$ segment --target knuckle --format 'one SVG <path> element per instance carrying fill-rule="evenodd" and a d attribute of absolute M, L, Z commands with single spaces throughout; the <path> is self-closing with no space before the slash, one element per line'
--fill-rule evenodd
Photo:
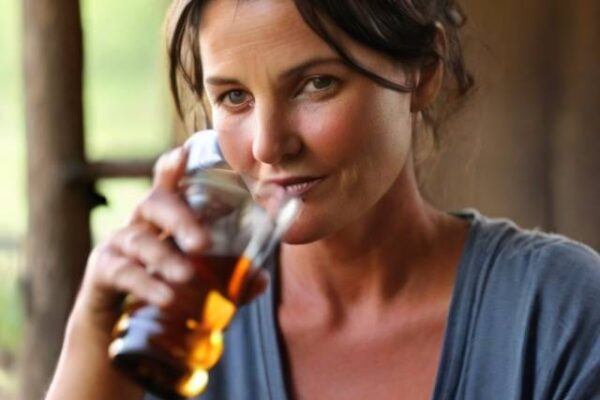
<path fill-rule="evenodd" d="M 165 269 L 170 270 L 185 268 L 191 268 L 191 264 L 182 256 L 176 253 L 171 253 L 165 256 L 161 261 L 161 264 Z"/>
<path fill-rule="evenodd" d="M 163 265 L 169 265 L 173 263 L 181 263 L 184 258 L 181 255 L 175 245 L 174 246 L 170 240 L 163 240 L 161 241 L 157 240 L 152 246 L 148 246 L 147 252 L 148 260 L 154 264 Z"/>
<path fill-rule="evenodd" d="M 140 219 L 141 213 L 141 203 L 137 203 L 134 207 L 130 213 L 126 221 L 126 225 L 130 225 L 134 223 Z"/>
<path fill-rule="evenodd" d="M 97 268 L 102 266 L 108 264 L 112 256 L 113 251 L 110 242 L 103 242 L 95 247 L 91 252 L 88 258 L 87 269 L 93 268 Z"/>
<path fill-rule="evenodd" d="M 127 221 L 127 225 L 131 225 L 137 223 L 141 220 L 144 220 L 144 209 L 148 207 L 148 202 L 152 201 L 151 196 L 153 195 L 154 189 L 153 189 L 146 192 L 142 198 L 137 202 L 133 208 Z"/>
<path fill-rule="evenodd" d="M 143 204 L 152 204 L 159 203 L 157 204 L 163 203 L 166 201 L 168 201 L 169 195 L 162 187 L 155 187 L 151 190 L 150 190 Z"/>
<path fill-rule="evenodd" d="M 149 219 L 148 217 L 154 212 L 153 210 L 164 206 L 168 193 L 161 187 L 157 186 L 148 191 L 140 201 L 135 206 L 129 219 L 130 224 Z"/>
<path fill-rule="evenodd" d="M 159 202 L 162 196 L 162 190 L 157 187 L 149 191 L 135 207 L 136 213 L 139 215 L 144 215 L 146 210 L 152 207 L 154 203 Z"/>
<path fill-rule="evenodd" d="M 196 226 L 193 218 L 191 214 L 187 213 L 185 209 L 181 209 L 177 211 L 173 218 L 173 223 L 174 227 L 178 228 L 178 231 L 183 231 L 181 232 L 186 233 L 191 230 L 195 230 Z"/>
<path fill-rule="evenodd" d="M 166 247 L 161 244 L 156 244 L 158 245 L 152 247 L 149 251 L 148 256 L 149 260 L 148 264 L 152 264 L 154 266 L 159 268 L 163 265 L 167 265 L 169 263 L 173 256 L 170 249 Z"/>
<path fill-rule="evenodd" d="M 125 231 L 120 239 L 120 243 L 124 253 L 128 254 L 135 255 L 139 254 L 140 250 L 141 244 L 146 233 L 139 229 L 133 229 Z"/>
<path fill-rule="evenodd" d="M 172 213 L 174 210 L 176 213 L 179 208 L 181 199 L 179 197 L 176 193 L 166 190 L 160 187 L 157 187 L 150 192 L 147 197 L 145 202 L 142 205 L 144 215 L 148 216 L 150 213 L 155 214 L 165 214 Z"/>
<path fill-rule="evenodd" d="M 165 256 L 162 261 L 167 265 L 180 264 L 184 265 L 189 263 L 185 257 L 180 253 L 175 251 L 169 251 Z"/>
<path fill-rule="evenodd" d="M 108 269 L 106 278 L 108 283 L 116 287 L 123 289 L 129 288 L 135 279 L 133 278 L 135 277 L 137 268 L 128 260 L 124 258 L 119 260 L 115 260 L 114 264 Z"/>

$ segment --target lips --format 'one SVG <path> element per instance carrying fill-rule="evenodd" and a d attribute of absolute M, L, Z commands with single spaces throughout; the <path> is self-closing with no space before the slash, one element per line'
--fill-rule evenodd
<path fill-rule="evenodd" d="M 325 178 L 322 177 L 292 177 L 294 178 L 289 178 L 272 180 L 270 181 L 281 186 L 285 189 L 286 193 L 290 195 L 290 196 L 299 197 L 303 195 L 313 188 L 317 184 Z"/>

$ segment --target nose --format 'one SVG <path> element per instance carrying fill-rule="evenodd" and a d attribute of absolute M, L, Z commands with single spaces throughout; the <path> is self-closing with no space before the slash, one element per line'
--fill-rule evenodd
<path fill-rule="evenodd" d="M 255 121 L 253 133 L 252 151 L 255 160 L 268 164 L 277 164 L 284 160 L 298 155 L 302 150 L 303 145 L 300 135 L 293 128 L 285 112 L 278 108 L 266 106 L 260 107 L 257 106 L 255 110 Z"/>

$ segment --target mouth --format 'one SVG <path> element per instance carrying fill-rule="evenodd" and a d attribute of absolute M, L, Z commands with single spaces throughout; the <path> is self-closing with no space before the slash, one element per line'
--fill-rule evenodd
<path fill-rule="evenodd" d="M 295 197 L 299 197 L 305 194 L 309 191 L 316 185 L 324 179 L 324 177 L 291 177 L 293 178 L 277 179 L 269 181 L 282 187 L 288 195 Z"/>

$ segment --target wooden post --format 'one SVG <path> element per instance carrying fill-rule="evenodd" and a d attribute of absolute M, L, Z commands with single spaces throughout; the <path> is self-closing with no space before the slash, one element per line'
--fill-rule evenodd
<path fill-rule="evenodd" d="M 23 0 L 24 36 L 24 70 L 28 164 L 28 228 L 24 285 L 26 317 L 26 333 L 22 364 L 22 399 L 31 400 L 43 398 L 60 350 L 66 320 L 78 288 L 90 248 L 89 218 L 91 185 L 70 181 L 66 166 L 84 164 L 83 114 L 82 107 L 82 35 L 78 0 Z"/>

